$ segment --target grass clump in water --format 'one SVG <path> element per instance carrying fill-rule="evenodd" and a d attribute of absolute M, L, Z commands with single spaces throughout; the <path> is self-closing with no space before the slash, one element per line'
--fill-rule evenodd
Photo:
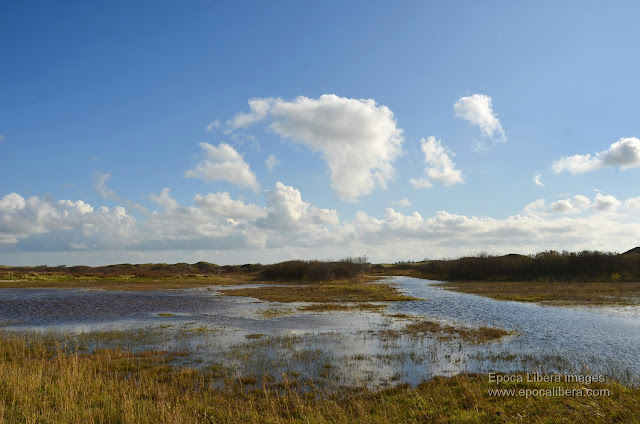
<path fill-rule="evenodd" d="M 265 301 L 288 303 L 295 302 L 338 303 L 343 302 L 375 302 L 396 301 L 419 300 L 415 298 L 404 295 L 390 285 L 368 282 L 366 277 L 352 280 L 341 280 L 321 282 L 292 286 L 272 286 L 253 288 L 229 289 L 221 290 L 225 295 L 253 297 Z"/>

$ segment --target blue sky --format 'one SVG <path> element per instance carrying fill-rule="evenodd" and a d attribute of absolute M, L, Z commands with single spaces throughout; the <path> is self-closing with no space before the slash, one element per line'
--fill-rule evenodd
<path fill-rule="evenodd" d="M 374 262 L 458 256 L 480 251 L 529 253 L 549 249 L 623 251 L 640 244 L 640 91 L 637 19 L 640 13 L 638 2 L 293 2 L 192 2 L 183 5 L 172 2 L 1 2 L 0 15 L 0 264 L 99 264 L 119 262 L 169 262 L 206 260 L 218 263 L 270 262 L 294 258 L 332 258 L 367 254 Z"/>

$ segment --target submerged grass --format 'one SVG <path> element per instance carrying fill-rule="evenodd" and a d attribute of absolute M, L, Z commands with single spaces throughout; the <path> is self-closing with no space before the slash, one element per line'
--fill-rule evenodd
<path fill-rule="evenodd" d="M 388 315 L 397 319 L 408 320 L 413 321 L 400 329 L 391 329 L 381 330 L 380 335 L 384 338 L 397 338 L 401 336 L 405 336 L 413 338 L 428 337 L 436 337 L 440 339 L 458 339 L 466 342 L 475 343 L 487 343 L 515 333 L 506 330 L 501 328 L 485 326 L 473 327 L 454 326 L 449 324 L 445 324 L 435 321 L 421 319 L 403 314 Z"/>
<path fill-rule="evenodd" d="M 450 290 L 479 295 L 501 300 L 510 300 L 528 302 L 549 302 L 572 305 L 640 305 L 640 282 L 508 282 L 498 282 L 475 281 L 471 282 L 450 282 L 439 285 Z"/>
<path fill-rule="evenodd" d="M 169 357 L 161 352 L 132 353 L 119 350 L 100 350 L 90 354 L 71 353 L 39 336 L 5 335 L 0 340 L 0 422 L 57 422 L 80 423 L 112 422 L 141 423 L 247 422 L 264 423 L 341 423 L 364 422 L 508 423 L 512 422 L 557 423 L 637 422 L 640 415 L 640 389 L 626 387 L 613 382 L 591 384 L 588 388 L 609 390 L 609 396 L 560 397 L 488 396 L 489 389 L 549 389 L 556 386 L 566 389 L 584 388 L 584 384 L 568 383 L 508 383 L 498 386 L 490 382 L 486 375 L 462 375 L 450 378 L 437 378 L 416 387 L 400 386 L 383 390 L 371 390 L 363 387 L 338 389 L 331 391 L 319 390 L 295 373 L 284 373 L 279 381 L 257 375 L 229 375 L 214 367 L 200 371 L 168 365 Z M 214 382 L 223 380 L 224 388 L 214 388 Z"/>

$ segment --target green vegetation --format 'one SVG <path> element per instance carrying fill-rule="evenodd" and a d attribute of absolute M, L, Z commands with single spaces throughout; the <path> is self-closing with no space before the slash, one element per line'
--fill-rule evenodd
<path fill-rule="evenodd" d="M 640 256 L 632 251 L 622 254 L 593 251 L 567 252 L 546 251 L 530 256 L 512 254 L 504 256 L 493 256 L 485 254 L 451 260 L 434 260 L 415 265 L 413 269 L 424 278 L 440 279 L 450 281 L 456 280 L 495 281 L 538 281 L 601 282 L 640 281 Z"/>
<path fill-rule="evenodd" d="M 345 258 L 336 262 L 293 260 L 266 266 L 260 271 L 260 277 L 265 280 L 276 281 L 289 281 L 304 282 L 327 281 L 346 279 L 350 279 L 360 274 L 364 275 L 369 266 L 366 256 L 358 258 Z"/>
<path fill-rule="evenodd" d="M 496 385 L 485 375 L 462 375 L 450 378 L 437 378 L 416 387 L 400 386 L 383 390 L 372 390 L 365 388 L 344 388 L 328 391 L 317 389 L 295 373 L 284 374 L 278 382 L 268 376 L 230 375 L 214 367 L 200 371 L 188 368 L 168 366 L 169 356 L 161 352 L 132 353 L 119 350 L 100 350 L 90 354 L 70 353 L 59 344 L 34 336 L 29 338 L 4 335 L 0 340 L 0 422 L 57 422 L 80 423 L 112 422 L 145 423 L 203 423 L 218 422 L 292 423 L 296 422 L 329 423 L 373 422 L 498 423 L 524 422 L 533 423 L 562 423 L 637 422 L 640 415 L 640 389 L 626 387 L 614 382 L 592 383 L 588 388 L 610 390 L 610 396 L 541 396 L 529 398 L 522 396 L 489 396 L 488 389 L 581 389 L 586 385 L 579 383 L 513 382 Z"/>
<path fill-rule="evenodd" d="M 571 252 L 546 251 L 530 256 L 511 254 L 503 256 L 493 256 L 485 254 L 449 260 L 435 260 L 419 262 L 376 265 L 371 267 L 371 273 L 375 275 L 400 275 L 446 281 L 442 286 L 448 289 L 468 293 L 481 295 L 498 299 L 531 302 L 552 302 L 564 304 L 607 305 L 640 305 L 640 248 L 636 248 L 622 254 L 608 253 L 593 251 Z"/>

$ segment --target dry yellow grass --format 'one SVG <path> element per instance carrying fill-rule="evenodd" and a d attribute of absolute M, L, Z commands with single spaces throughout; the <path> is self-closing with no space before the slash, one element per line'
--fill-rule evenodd
<path fill-rule="evenodd" d="M 361 278 L 353 280 L 338 280 L 327 282 L 317 282 L 292 286 L 275 286 L 222 290 L 225 295 L 253 297 L 262 300 L 276 302 L 313 302 L 326 303 L 349 302 L 403 301 L 416 299 L 402 294 L 396 288 L 380 283 L 371 283 L 369 278 Z"/>
<path fill-rule="evenodd" d="M 566 423 L 637 422 L 640 415 L 640 390 L 628 388 L 615 383 L 594 383 L 589 387 L 610 390 L 611 396 L 591 397 L 488 397 L 488 390 L 496 388 L 485 375 L 463 375 L 450 378 L 437 378 L 414 388 L 404 386 L 378 391 L 363 388 L 343 389 L 330 392 L 313 389 L 309 391 L 300 390 L 294 376 L 283 375 L 282 381 L 275 382 L 256 376 L 227 376 L 225 389 L 211 389 L 211 382 L 222 377 L 217 374 L 168 366 L 166 356 L 158 352 L 129 353 L 117 350 L 104 350 L 89 354 L 67 353 L 57 344 L 38 337 L 21 337 L 4 335 L 0 340 L 0 422 L 49 423 L 238 423 L 351 423 L 355 422 L 380 423 L 430 422 L 439 423 Z M 500 386 L 506 389 L 545 389 L 554 386 L 577 389 L 584 384 L 564 383 L 510 383 Z M 259 389 L 248 389 L 245 385 L 258 383 Z"/>
<path fill-rule="evenodd" d="M 640 303 L 640 282 L 493 282 L 476 281 L 472 282 L 450 282 L 439 285 L 448 289 L 466 293 L 475 294 L 502 300 L 511 300 L 527 302 L 550 302 L 563 304 L 586 305 L 631 305 Z"/>

